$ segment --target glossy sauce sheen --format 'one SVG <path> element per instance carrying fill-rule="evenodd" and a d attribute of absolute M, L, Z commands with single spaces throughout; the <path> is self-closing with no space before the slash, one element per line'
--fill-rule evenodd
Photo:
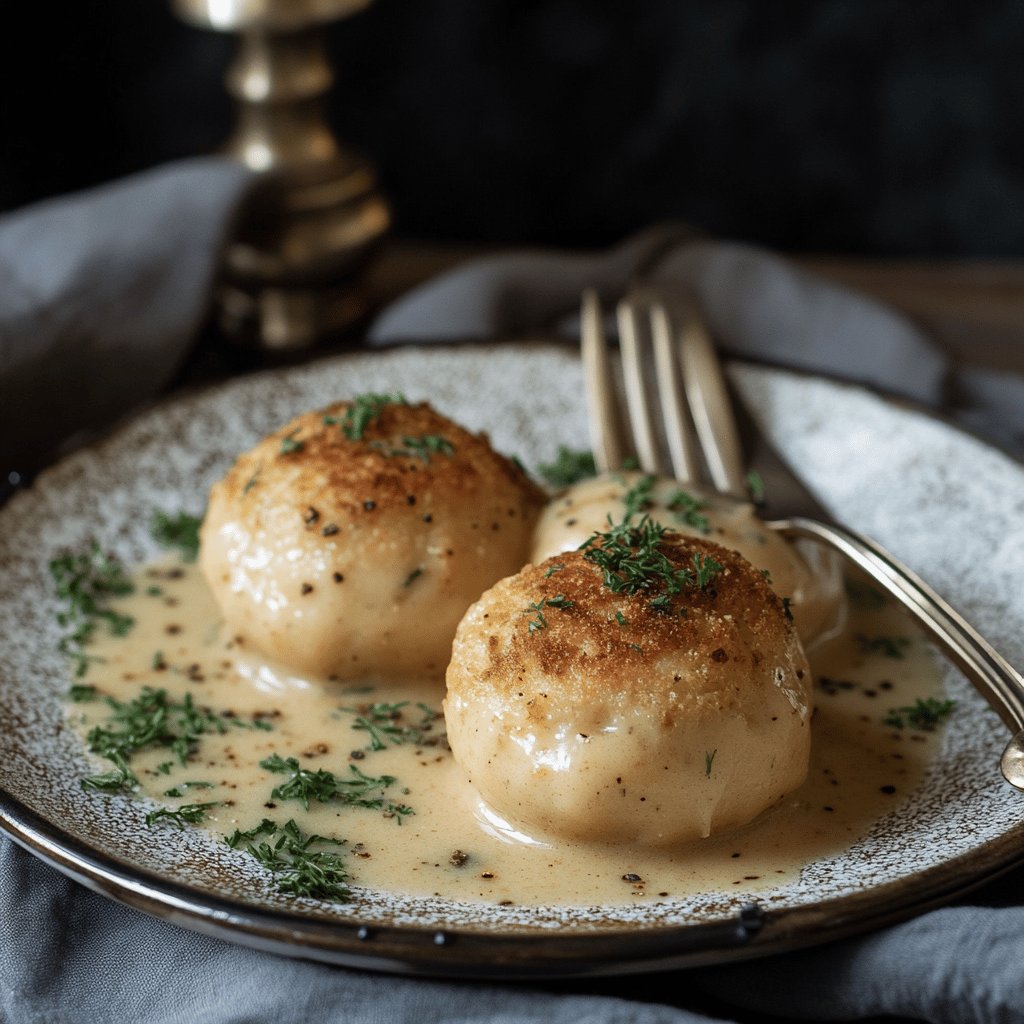
<path fill-rule="evenodd" d="M 217 609 L 196 567 L 166 561 L 138 571 L 135 594 L 115 606 L 137 620 L 127 638 L 100 637 L 89 650 L 104 660 L 91 667 L 87 680 L 103 696 L 128 702 L 145 686 L 165 689 L 173 700 L 190 693 L 196 704 L 250 723 L 254 715 L 271 729 L 231 727 L 223 735 L 205 734 L 185 766 L 174 763 L 167 749 L 138 752 L 130 762 L 144 793 L 167 807 L 216 800 L 203 825 L 224 834 L 250 829 L 267 817 L 282 825 L 292 817 L 304 831 L 344 839 L 352 885 L 419 895 L 498 903 L 599 906 L 671 899 L 696 891 L 757 891 L 793 876 L 804 864 L 848 847 L 915 788 L 941 735 L 894 728 L 882 722 L 889 710 L 941 693 L 935 656 L 898 611 L 885 605 L 880 595 L 860 583 L 853 588 L 849 621 L 843 635 L 820 646 L 811 657 L 817 685 L 809 778 L 799 790 L 744 828 L 672 849 L 606 846 L 522 836 L 487 812 L 459 772 L 443 739 L 443 717 L 428 722 L 419 740 L 372 751 L 370 733 L 353 727 L 370 704 L 410 702 L 390 725 L 419 727 L 426 716 L 419 703 L 439 713 L 445 689 L 442 678 L 393 682 L 370 680 L 359 686 L 298 676 L 248 656 L 236 638 L 223 635 Z M 313 803 L 307 812 L 298 800 L 271 799 L 271 791 L 288 777 L 259 768 L 259 762 L 275 753 L 347 779 L 352 764 L 367 775 L 396 777 L 385 798 L 413 808 L 413 815 L 388 815 L 376 809 Z M 69 717 L 83 735 L 109 718 L 104 701 L 69 704 Z M 164 794 L 186 782 L 212 783 L 211 788 L 187 788 L 179 799 Z M 908 637 L 898 650 L 872 639 Z"/>

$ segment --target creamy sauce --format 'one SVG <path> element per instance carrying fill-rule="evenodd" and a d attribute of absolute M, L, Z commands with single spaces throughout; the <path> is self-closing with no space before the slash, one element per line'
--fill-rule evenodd
<path fill-rule="evenodd" d="M 113 606 L 137 620 L 127 637 L 99 636 L 88 651 L 99 658 L 86 679 L 98 696 L 128 702 L 146 686 L 163 689 L 173 701 L 186 698 L 225 717 L 225 733 L 204 733 L 183 766 L 166 747 L 138 752 L 130 761 L 142 793 L 169 807 L 215 801 L 202 825 L 222 834 L 251 829 L 266 817 L 282 824 L 292 818 L 307 832 L 346 840 L 345 857 L 353 885 L 418 895 L 515 904 L 616 905 L 680 897 L 695 891 L 757 890 L 794 877 L 806 863 L 846 848 L 915 789 L 941 734 L 894 728 L 883 721 L 889 710 L 942 694 L 934 655 L 902 615 L 865 584 L 856 584 L 844 634 L 818 646 L 811 658 L 817 685 L 809 779 L 798 791 L 742 829 L 669 850 L 582 844 L 518 834 L 486 810 L 462 777 L 445 744 L 443 718 L 432 718 L 419 704 L 439 713 L 445 689 L 442 678 L 394 682 L 368 678 L 360 685 L 303 677 L 248 656 L 236 638 L 224 634 L 211 596 L 196 567 L 164 562 L 138 571 L 135 594 Z M 258 766 L 272 754 L 297 758 L 302 767 L 350 778 L 351 764 L 370 777 L 394 776 L 394 783 L 376 794 L 413 809 L 413 815 L 314 801 L 307 812 L 298 800 L 273 799 L 270 792 L 288 778 Z M 371 750 L 371 732 L 355 727 L 373 703 L 401 704 L 400 717 L 377 724 L 407 731 L 412 741 L 396 745 L 383 733 L 384 750 Z M 83 735 L 109 720 L 110 707 L 98 699 L 69 706 L 68 716 Z M 110 765 L 97 758 L 98 772 Z"/>

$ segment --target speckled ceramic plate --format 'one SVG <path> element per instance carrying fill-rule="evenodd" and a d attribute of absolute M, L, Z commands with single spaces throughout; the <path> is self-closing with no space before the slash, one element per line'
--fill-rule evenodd
<path fill-rule="evenodd" d="M 490 432 L 496 446 L 533 464 L 551 458 L 558 443 L 586 446 L 580 365 L 570 350 L 544 345 L 401 350 L 356 355 L 248 379 L 155 408 L 105 441 L 65 460 L 0 511 L 0 825 L 20 844 L 89 887 L 184 926 L 277 952 L 366 967 L 418 973 L 534 977 L 663 968 L 765 954 L 875 926 L 944 900 L 1020 858 L 1024 797 L 1003 783 L 996 767 L 1005 738 L 1002 726 L 957 671 L 947 671 L 946 687 L 960 705 L 923 785 L 850 850 L 809 864 L 797 879 L 754 894 L 711 892 L 650 907 L 530 909 L 455 903 L 362 890 L 351 905 L 334 906 L 273 895 L 256 864 L 202 831 L 147 830 L 141 801 L 81 792 L 78 779 L 89 770 L 80 742 L 60 724 L 70 670 L 56 651 L 58 632 L 46 563 L 59 549 L 95 538 L 129 563 L 154 554 L 146 526 L 152 507 L 202 509 L 207 489 L 239 452 L 299 411 L 363 391 L 403 390 L 411 399 L 428 398 L 455 419 Z M 769 436 L 835 515 L 895 551 L 972 619 L 1011 660 L 1024 664 L 1024 543 L 1024 470 L 1011 459 L 938 421 L 851 386 L 783 372 L 739 366 L 734 377 Z"/>

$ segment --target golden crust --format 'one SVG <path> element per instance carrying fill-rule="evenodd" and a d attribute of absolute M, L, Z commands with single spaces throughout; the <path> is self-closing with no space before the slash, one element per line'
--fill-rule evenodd
<path fill-rule="evenodd" d="M 501 580 L 468 612 L 455 644 L 482 630 L 487 634 L 485 665 L 475 659 L 474 671 L 459 675 L 465 693 L 518 694 L 525 679 L 558 679 L 558 701 L 581 705 L 596 699 L 648 704 L 663 700 L 667 691 L 701 700 L 712 694 L 726 702 L 747 677 L 758 678 L 758 666 L 772 654 L 793 645 L 793 629 L 786 619 L 781 602 L 760 572 L 736 552 L 709 541 L 669 534 L 661 549 L 677 568 L 692 568 L 694 555 L 717 560 L 724 568 L 706 588 L 686 588 L 674 602 L 671 614 L 651 607 L 651 593 L 615 594 L 604 585 L 602 571 L 579 552 L 568 552 L 524 568 L 517 576 Z M 543 615 L 544 628 L 537 628 L 538 614 Z M 558 608 L 560 598 L 572 605 Z"/>
<path fill-rule="evenodd" d="M 363 520 L 369 511 L 381 516 L 421 517 L 428 505 L 443 505 L 447 500 L 470 501 L 483 492 L 508 490 L 526 507 L 540 511 L 546 497 L 513 462 L 494 451 L 486 435 L 469 432 L 426 404 L 387 404 L 356 440 L 347 439 L 339 423 L 351 406 L 352 402 L 339 402 L 320 410 L 301 414 L 238 458 L 221 483 L 215 485 L 213 495 L 239 503 L 244 496 L 252 516 L 262 508 L 288 506 L 306 521 L 311 509 L 319 514 L 312 526 L 320 528 L 344 520 Z M 452 455 L 429 454 L 429 462 L 414 454 L 398 456 L 389 453 L 409 449 L 403 438 L 441 437 L 452 445 Z M 522 510 L 511 506 L 517 516 Z"/>

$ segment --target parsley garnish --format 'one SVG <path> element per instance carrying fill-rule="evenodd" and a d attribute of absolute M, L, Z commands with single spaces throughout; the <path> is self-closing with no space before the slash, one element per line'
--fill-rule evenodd
<path fill-rule="evenodd" d="M 402 584 L 404 588 L 408 588 L 413 582 L 423 574 L 423 569 L 418 567 L 409 573 Z"/>
<path fill-rule="evenodd" d="M 710 779 L 714 760 L 717 753 L 717 747 L 714 750 L 705 752 L 705 771 L 706 777 Z"/>
<path fill-rule="evenodd" d="M 81 677 L 95 658 L 86 654 L 84 648 L 94 635 L 98 623 L 104 621 L 114 635 L 124 636 L 135 622 L 131 617 L 113 611 L 108 605 L 110 599 L 132 593 L 134 586 L 117 560 L 103 551 L 95 540 L 87 552 L 78 554 L 66 553 L 50 562 L 50 571 L 55 583 L 57 597 L 64 602 L 64 609 L 57 614 L 58 623 L 70 631 L 58 642 L 58 650 L 75 663 L 75 676 Z"/>
<path fill-rule="evenodd" d="M 158 823 L 166 823 L 184 831 L 186 824 L 196 825 L 205 820 L 207 808 L 218 806 L 218 801 L 199 803 L 182 805 L 176 808 L 161 808 L 146 815 L 146 824 L 151 827 Z"/>
<path fill-rule="evenodd" d="M 557 488 L 567 487 L 582 480 L 596 475 L 596 467 L 593 454 L 586 450 L 575 450 L 559 445 L 554 463 L 541 463 L 537 469 L 543 479 L 551 486 Z"/>
<path fill-rule="evenodd" d="M 340 425 L 344 436 L 350 440 L 361 440 L 368 425 L 378 418 L 385 407 L 392 404 L 399 405 L 408 405 L 406 398 L 400 393 L 396 392 L 389 394 L 367 393 L 355 397 L 341 417 L 324 416 L 323 421 L 324 425 Z"/>
<path fill-rule="evenodd" d="M 182 512 L 172 516 L 158 510 L 153 513 L 150 525 L 151 537 L 164 549 L 178 549 L 184 561 L 193 563 L 197 559 L 199 548 L 199 532 L 203 519 Z"/>
<path fill-rule="evenodd" d="M 790 597 L 783 597 L 782 600 L 783 612 L 786 619 L 790 621 L 794 621 L 794 617 L 792 611 L 792 601 Z"/>
<path fill-rule="evenodd" d="M 629 519 L 610 527 L 609 531 L 592 535 L 581 547 L 585 559 L 598 567 L 603 572 L 604 584 L 611 592 L 631 595 L 643 593 L 651 595 L 650 606 L 655 610 L 665 612 L 671 611 L 672 599 L 686 588 L 705 588 L 724 567 L 712 557 L 696 552 L 692 558 L 692 568 L 676 566 L 660 548 L 668 529 L 644 516 L 637 525 L 631 525 Z"/>
<path fill-rule="evenodd" d="M 908 727 L 921 731 L 932 732 L 949 718 L 956 706 L 955 701 L 933 698 L 919 699 L 912 705 L 892 709 L 883 721 L 884 724 L 898 729 Z"/>
<path fill-rule="evenodd" d="M 861 608 L 876 610 L 884 607 L 886 603 L 885 594 L 868 584 L 857 580 L 845 579 L 845 586 L 846 594 L 854 605 Z"/>
<path fill-rule="evenodd" d="M 372 777 L 362 773 L 355 765 L 349 764 L 350 778 L 339 778 L 331 772 L 323 769 L 314 771 L 302 768 L 295 757 L 282 758 L 276 753 L 260 762 L 260 766 L 271 772 L 289 774 L 290 778 L 271 792 L 271 799 L 298 799 L 308 811 L 311 799 L 323 803 L 336 800 L 351 806 L 383 810 L 387 815 L 399 817 L 413 813 L 411 808 L 385 799 L 381 794 L 397 780 L 391 776 Z"/>
<path fill-rule="evenodd" d="M 266 818 L 258 826 L 246 832 L 237 831 L 224 841 L 233 849 L 242 849 L 253 857 L 264 867 L 274 874 L 278 893 L 286 895 L 344 902 L 351 896 L 347 884 L 349 876 L 341 855 L 318 847 L 328 846 L 344 847 L 344 841 L 312 834 L 304 834 L 292 818 L 282 827 Z M 261 836 L 278 834 L 275 842 L 251 842 Z"/>
<path fill-rule="evenodd" d="M 549 567 L 545 572 L 544 577 L 548 578 L 560 571 L 564 570 L 565 566 L 563 563 L 558 563 Z"/>
<path fill-rule="evenodd" d="M 72 684 L 68 691 L 68 697 L 72 702 L 79 703 L 93 701 L 96 697 L 97 689 L 94 685 L 88 684 Z"/>

